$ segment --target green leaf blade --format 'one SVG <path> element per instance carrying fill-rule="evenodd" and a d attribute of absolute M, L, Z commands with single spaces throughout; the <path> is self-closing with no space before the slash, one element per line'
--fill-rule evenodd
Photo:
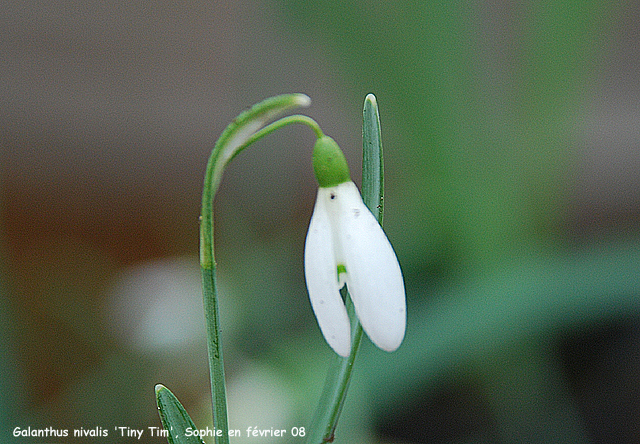
<path fill-rule="evenodd" d="M 188 429 L 193 431 L 197 430 L 195 425 L 182 405 L 172 392 L 163 385 L 159 384 L 155 386 L 156 395 L 156 399 L 161 420 L 164 428 L 168 433 L 167 439 L 169 444 L 205 444 L 198 434 L 188 433 Z"/>
<path fill-rule="evenodd" d="M 380 120 L 376 97 L 372 94 L 368 94 L 365 99 L 363 111 L 363 161 L 362 172 L 363 176 L 362 185 L 362 193 L 363 201 L 376 217 L 381 226 L 383 222 L 384 181 L 383 160 L 383 153 Z"/>

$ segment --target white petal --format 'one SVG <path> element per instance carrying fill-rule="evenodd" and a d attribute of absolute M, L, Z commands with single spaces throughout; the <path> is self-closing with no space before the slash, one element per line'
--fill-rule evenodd
<path fill-rule="evenodd" d="M 311 304 L 321 330 L 327 342 L 336 353 L 344 357 L 349 356 L 350 352 L 350 322 L 342 299 L 339 292 L 337 276 L 337 265 L 334 251 L 331 226 L 320 189 L 311 220 L 305 244 L 305 277 Z"/>
<path fill-rule="evenodd" d="M 404 284 L 400 268 L 395 253 L 384 232 L 373 215 L 364 204 L 355 184 L 349 182 L 336 187 L 340 207 L 337 234 L 339 238 L 347 272 L 347 287 L 354 302 L 356 312 L 366 333 L 377 346 L 386 351 L 394 351 L 399 347 L 404 337 L 406 322 L 406 305 Z"/>

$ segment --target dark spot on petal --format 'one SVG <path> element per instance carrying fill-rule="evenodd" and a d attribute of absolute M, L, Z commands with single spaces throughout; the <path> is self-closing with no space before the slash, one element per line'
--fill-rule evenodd
<path fill-rule="evenodd" d="M 332 199 L 332 200 L 336 198 L 336 195 L 334 193 L 330 193 L 330 199 Z"/>

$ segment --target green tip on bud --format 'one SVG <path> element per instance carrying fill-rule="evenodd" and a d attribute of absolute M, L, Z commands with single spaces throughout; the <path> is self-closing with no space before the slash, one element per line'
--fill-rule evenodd
<path fill-rule="evenodd" d="M 346 159 L 342 151 L 334 140 L 327 136 L 321 136 L 316 142 L 313 151 L 313 166 L 316 178 L 320 187 L 332 187 L 351 180 L 349 170 Z"/>

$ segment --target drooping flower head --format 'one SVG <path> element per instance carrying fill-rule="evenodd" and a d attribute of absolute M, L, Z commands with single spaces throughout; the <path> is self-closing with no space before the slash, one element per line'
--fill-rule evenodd
<path fill-rule="evenodd" d="M 395 254 L 384 232 L 374 216 L 365 205 L 355 184 L 351 181 L 348 166 L 344 155 L 335 141 L 326 135 L 318 139 L 313 149 L 313 168 L 319 184 L 319 189 L 305 244 L 305 276 L 311 304 L 325 339 L 335 352 L 344 357 L 350 355 L 351 343 L 350 323 L 340 290 L 345 284 L 353 301 L 356 313 L 364 330 L 375 345 L 386 351 L 394 351 L 399 347 L 404 337 L 406 322 L 405 290 L 401 271 Z"/>

